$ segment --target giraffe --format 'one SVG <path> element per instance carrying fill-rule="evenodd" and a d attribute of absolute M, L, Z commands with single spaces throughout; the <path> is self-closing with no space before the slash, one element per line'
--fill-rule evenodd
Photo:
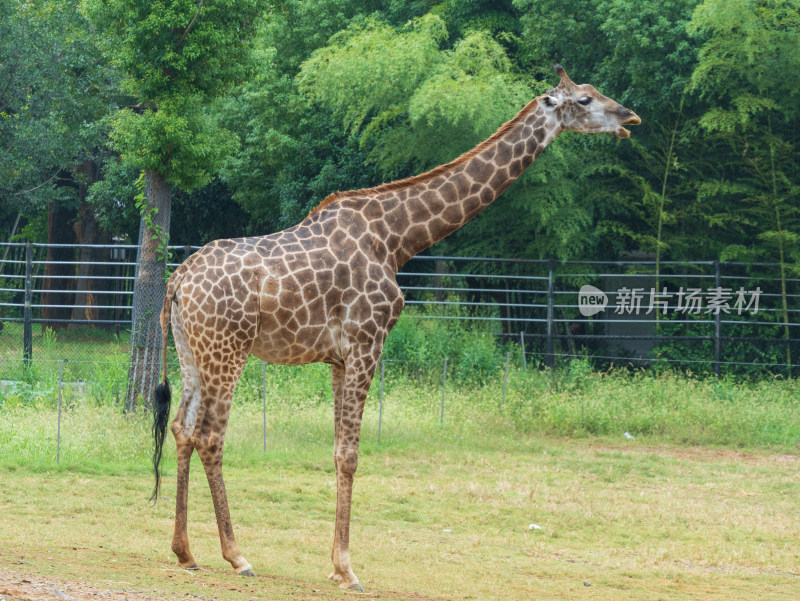
<path fill-rule="evenodd" d="M 384 341 L 403 309 L 404 299 L 395 277 L 399 269 L 413 256 L 464 225 L 482 211 L 523 172 L 552 140 L 564 131 L 607 132 L 626 139 L 630 132 L 622 126 L 640 124 L 640 117 L 590 86 L 574 84 L 560 65 L 554 65 L 561 83 L 533 100 L 486 141 L 452 161 L 420 175 L 371 188 L 330 194 L 295 227 L 266 236 L 213 241 L 199 250 L 175 270 L 168 281 L 161 318 L 163 375 L 155 394 L 154 415 L 155 452 L 153 458 L 156 482 L 153 498 L 158 499 L 159 464 L 170 408 L 170 389 L 166 378 L 167 336 L 170 323 L 181 368 L 183 387 L 180 405 L 170 427 L 177 445 L 177 485 L 175 522 L 172 548 L 181 567 L 197 569 L 187 536 L 188 475 L 191 456 L 196 449 L 207 476 L 216 516 L 223 556 L 239 575 L 254 575 L 235 540 L 222 473 L 223 446 L 234 389 L 249 354 L 271 363 L 292 365 L 322 362 L 330 364 L 334 406 L 334 464 L 337 488 L 331 579 L 342 587 L 363 591 L 350 563 L 349 533 L 353 478 L 357 468 L 361 417 L 368 392 Z"/>

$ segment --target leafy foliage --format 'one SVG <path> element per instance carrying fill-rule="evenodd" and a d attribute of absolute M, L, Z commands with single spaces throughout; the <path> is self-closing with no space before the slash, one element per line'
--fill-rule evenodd
<path fill-rule="evenodd" d="M 74 3 L 52 0 L 34 2 L 11 0 L 0 5 L 0 139 L 0 212 L 11 209 L 31 215 L 41 212 L 48 203 L 58 202 L 77 205 L 76 186 L 70 184 L 80 179 L 77 166 L 86 160 L 98 157 L 108 130 L 102 120 L 113 108 L 116 78 L 106 62 L 84 18 L 76 11 Z"/>
<path fill-rule="evenodd" d="M 695 11 L 690 30 L 707 38 L 700 51 L 700 58 L 691 80 L 691 88 L 715 103 L 701 115 L 700 124 L 709 136 L 719 138 L 726 143 L 721 159 L 732 164 L 721 176 L 706 181 L 702 189 L 707 198 L 722 198 L 737 205 L 737 218 L 731 222 L 740 235 L 723 248 L 723 256 L 743 259 L 800 260 L 800 187 L 797 177 L 798 114 L 800 110 L 800 57 L 797 52 L 797 40 L 800 35 L 800 1 L 732 2 L 707 1 Z M 729 174 L 733 168 L 741 170 L 733 182 Z"/>
<path fill-rule="evenodd" d="M 208 184 L 222 159 L 235 148 L 235 139 L 220 127 L 207 110 L 209 102 L 231 84 L 247 74 L 249 50 L 248 34 L 258 13 L 256 0 L 230 0 L 210 3 L 174 0 L 152 4 L 126 0 L 83 0 L 81 6 L 88 19 L 100 30 L 109 33 L 101 38 L 104 53 L 122 75 L 121 90 L 130 95 L 134 104 L 117 112 L 111 120 L 111 144 L 125 163 L 139 169 L 158 172 L 170 183 L 187 190 Z"/>
<path fill-rule="evenodd" d="M 129 0 L 82 0 L 80 12 L 61 0 L 10 1 L 0 7 L 0 123 L 0 221 L 9 230 L 18 210 L 32 218 L 48 202 L 76 206 L 77 165 L 88 158 L 102 165 L 102 181 L 93 186 L 91 200 L 104 227 L 135 230 L 132 183 L 143 169 L 160 170 L 181 192 L 181 235 L 190 243 L 192 229 L 204 238 L 271 232 L 294 224 L 330 192 L 368 186 L 417 173 L 452 159 L 478 143 L 553 82 L 551 63 L 561 61 L 576 81 L 586 81 L 636 111 L 644 121 L 629 141 L 564 134 L 476 221 L 440 243 L 439 252 L 545 258 L 614 259 L 627 252 L 646 252 L 660 260 L 725 259 L 780 261 L 788 279 L 800 266 L 800 200 L 798 196 L 799 0 L 672 0 L 644 5 L 632 0 L 577 0 L 568 6 L 553 0 L 417 0 L 224 1 L 174 0 L 148 4 Z M 201 214 L 214 228 L 190 221 Z M 213 220 L 214 208 L 232 219 Z M 28 231 L 44 230 L 41 217 Z"/>

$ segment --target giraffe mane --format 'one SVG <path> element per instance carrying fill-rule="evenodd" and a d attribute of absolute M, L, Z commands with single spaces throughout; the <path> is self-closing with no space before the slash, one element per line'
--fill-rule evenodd
<path fill-rule="evenodd" d="M 504 135 L 524 118 L 536 105 L 541 95 L 528 103 L 512 119 L 505 123 L 490 137 L 450 162 L 436 167 L 426 172 L 406 178 L 362 189 L 346 191 L 338 191 L 330 194 L 309 212 L 309 217 L 336 202 L 343 199 L 356 198 L 404 189 L 429 180 L 451 170 L 475 156 L 490 146 L 500 137 Z"/>

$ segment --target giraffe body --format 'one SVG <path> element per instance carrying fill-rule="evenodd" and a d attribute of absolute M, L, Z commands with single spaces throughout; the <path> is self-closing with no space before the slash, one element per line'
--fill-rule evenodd
<path fill-rule="evenodd" d="M 164 379 L 166 375 L 166 337 L 170 323 L 181 365 L 183 388 L 181 402 L 171 428 L 177 443 L 178 468 L 175 528 L 172 547 L 182 567 L 196 567 L 187 537 L 188 473 L 191 454 L 197 450 L 206 472 L 213 499 L 223 554 L 239 574 L 253 574 L 235 542 L 222 475 L 222 453 L 233 391 L 249 354 L 272 363 L 293 365 L 315 362 L 330 363 L 334 401 L 334 464 L 338 481 L 331 579 L 345 587 L 361 589 L 350 565 L 349 530 L 353 475 L 357 469 L 360 426 L 365 399 L 386 337 L 398 318 L 405 302 L 395 276 L 407 260 L 471 220 L 507 188 L 554 138 L 566 129 L 628 136 L 623 124 L 639 124 L 639 117 L 588 85 L 576 86 L 559 66 L 560 86 L 535 99 L 483 143 L 452 162 L 415 177 L 367 189 L 329 195 L 301 224 L 268 236 L 213 241 L 186 260 L 170 277 L 161 318 L 164 341 Z M 169 411 L 168 401 L 157 404 L 157 424 Z M 165 379 L 156 394 L 157 398 L 169 389 Z M 157 441 L 156 474 L 161 449 Z"/>

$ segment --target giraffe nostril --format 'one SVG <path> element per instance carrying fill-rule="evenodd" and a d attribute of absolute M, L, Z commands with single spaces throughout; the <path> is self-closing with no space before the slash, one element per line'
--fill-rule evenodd
<path fill-rule="evenodd" d="M 620 119 L 624 120 L 620 122 L 624 125 L 637 125 L 641 123 L 641 119 L 632 111 L 628 109 L 621 105 L 619 105 L 617 109 L 617 113 Z"/>
<path fill-rule="evenodd" d="M 631 112 L 630 116 L 624 121 L 621 123 L 624 125 L 637 125 L 641 124 L 641 119 L 635 113 Z"/>

